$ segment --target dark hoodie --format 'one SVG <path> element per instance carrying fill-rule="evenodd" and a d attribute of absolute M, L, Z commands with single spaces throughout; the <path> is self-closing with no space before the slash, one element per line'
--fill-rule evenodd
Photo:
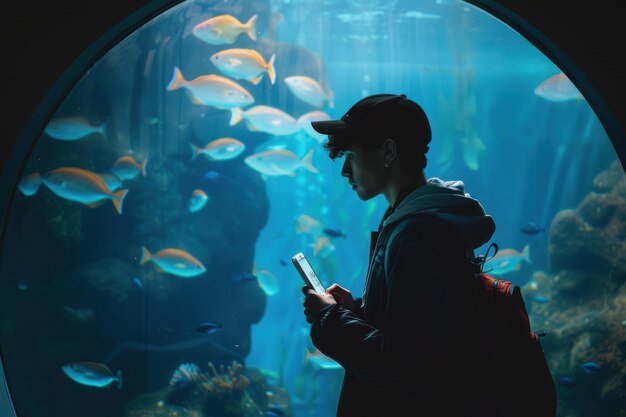
<path fill-rule="evenodd" d="M 428 416 L 469 416 L 474 395 L 470 318 L 470 280 L 472 272 L 467 256 L 490 239 L 495 229 L 494 221 L 486 214 L 478 201 L 465 194 L 462 181 L 445 182 L 433 177 L 425 185 L 408 194 L 383 222 L 379 232 L 373 232 L 369 266 L 363 295 L 355 312 L 335 305 L 324 308 L 310 330 L 313 343 L 322 352 L 342 365 L 346 370 L 337 413 L 337 417 Z M 384 260 L 386 244 L 390 234 L 399 221 L 409 217 L 413 220 L 397 236 L 389 249 L 389 276 L 385 276 Z"/>

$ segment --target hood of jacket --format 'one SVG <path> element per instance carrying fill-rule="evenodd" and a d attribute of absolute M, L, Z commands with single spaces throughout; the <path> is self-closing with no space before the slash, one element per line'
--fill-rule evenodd
<path fill-rule="evenodd" d="M 479 201 L 473 198 L 464 191 L 464 183 L 460 181 L 444 181 L 438 178 L 430 178 L 425 185 L 415 190 L 404 198 L 389 217 L 383 223 L 383 228 L 390 224 L 419 213 L 433 215 L 454 225 L 466 243 L 468 249 L 475 249 L 488 242 L 495 230 L 495 224 L 491 216 L 487 215 Z"/>

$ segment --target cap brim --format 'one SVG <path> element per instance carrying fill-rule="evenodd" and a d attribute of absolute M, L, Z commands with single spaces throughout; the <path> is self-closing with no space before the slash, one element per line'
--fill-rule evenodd
<path fill-rule="evenodd" d="M 314 121 L 310 123 L 313 129 L 322 134 L 331 135 L 349 132 L 352 128 L 345 121 L 341 120 L 324 120 L 322 121 Z"/>

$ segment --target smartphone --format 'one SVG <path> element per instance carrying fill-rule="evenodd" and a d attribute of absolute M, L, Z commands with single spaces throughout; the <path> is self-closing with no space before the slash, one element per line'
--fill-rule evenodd
<path fill-rule="evenodd" d="M 300 252 L 292 257 L 292 262 L 304 281 L 306 285 L 314 289 L 318 293 L 325 293 L 325 289 L 303 253 Z"/>

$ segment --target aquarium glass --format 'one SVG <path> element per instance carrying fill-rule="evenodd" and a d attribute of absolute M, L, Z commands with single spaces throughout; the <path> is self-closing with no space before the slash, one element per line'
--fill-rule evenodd
<path fill-rule="evenodd" d="M 340 118 L 355 101 L 374 93 L 404 94 L 422 105 L 433 127 L 425 177 L 463 181 L 467 193 L 479 200 L 498 226 L 493 238 L 476 252 L 483 253 L 494 242 L 513 264 L 493 263 L 490 272 L 521 287 L 534 330 L 547 332 L 541 341 L 558 391 L 559 417 L 621 416 L 626 406 L 626 179 L 611 142 L 589 103 L 559 66 L 510 26 L 470 3 L 451 0 L 252 0 L 188 1 L 178 3 L 119 42 L 86 71 L 50 114 L 25 159 L 9 202 L 0 249 L 0 348 L 7 381 L 19 417 L 267 416 L 334 417 L 344 370 L 313 345 L 303 311 L 302 281 L 290 258 L 302 251 L 325 286 L 336 282 L 360 297 L 368 264 L 371 231 L 376 230 L 388 204 L 383 195 L 361 202 L 341 173 L 344 159 L 331 160 L 323 147 L 326 137 L 312 130 L 310 121 Z"/>

